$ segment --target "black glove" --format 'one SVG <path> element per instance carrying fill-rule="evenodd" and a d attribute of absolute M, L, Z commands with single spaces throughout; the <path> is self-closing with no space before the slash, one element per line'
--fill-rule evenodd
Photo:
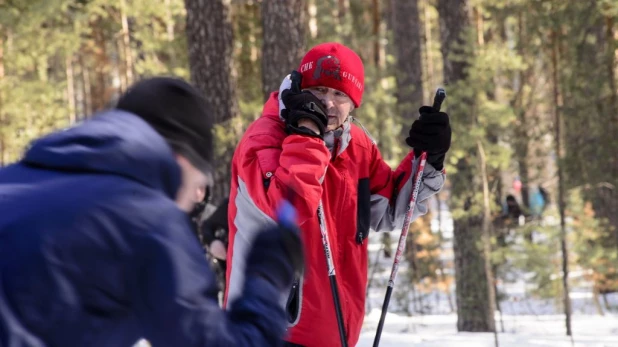
<path fill-rule="evenodd" d="M 448 114 L 437 111 L 432 107 L 426 106 L 419 108 L 420 118 L 413 123 L 409 132 L 409 137 L 405 139 L 407 144 L 414 149 L 415 154 L 418 158 L 423 151 L 427 151 L 427 162 L 433 166 L 437 170 L 442 170 L 446 152 L 449 150 L 451 143 L 451 129 Z"/>
<path fill-rule="evenodd" d="M 286 129 L 288 133 L 302 134 L 314 137 L 323 138 L 328 121 L 327 112 L 324 108 L 321 101 L 315 96 L 308 91 L 301 91 L 300 88 L 302 76 L 298 71 L 292 71 L 291 76 L 292 85 L 290 89 L 284 90 L 281 95 L 281 99 L 286 108 L 280 112 L 286 123 Z M 310 119 L 315 123 L 319 130 L 319 135 L 313 131 L 304 127 L 299 127 L 298 122 L 302 119 Z"/>
<path fill-rule="evenodd" d="M 272 283 L 282 291 L 289 290 L 295 277 L 301 275 L 304 270 L 304 255 L 302 243 L 300 237 L 300 231 L 290 215 L 296 214 L 293 208 L 289 203 L 283 205 L 279 212 L 279 225 L 260 232 L 256 237 L 248 257 L 246 266 L 247 274 L 252 274 L 260 276 Z"/>

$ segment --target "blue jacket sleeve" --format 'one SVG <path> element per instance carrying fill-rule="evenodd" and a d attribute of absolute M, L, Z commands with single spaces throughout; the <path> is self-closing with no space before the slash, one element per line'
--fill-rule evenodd
<path fill-rule="evenodd" d="M 244 293 L 226 312 L 218 306 L 215 275 L 208 265 L 196 238 L 192 234 L 187 220 L 180 213 L 174 218 L 167 217 L 162 220 L 159 228 L 142 236 L 140 244 L 141 253 L 147 255 L 138 259 L 131 287 L 137 315 L 145 338 L 155 346 L 276 346 L 280 344 L 286 329 L 287 321 L 284 310 L 279 301 L 283 294 L 271 283 L 260 277 L 247 274 Z"/>

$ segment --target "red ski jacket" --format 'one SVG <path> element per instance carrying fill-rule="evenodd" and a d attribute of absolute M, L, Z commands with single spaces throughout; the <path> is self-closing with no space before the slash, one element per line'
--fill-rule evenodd
<path fill-rule="evenodd" d="M 322 200 L 333 260 L 335 266 L 345 330 L 349 345 L 354 346 L 358 341 L 364 316 L 368 266 L 367 259 L 367 236 L 370 229 L 390 231 L 401 228 L 412 189 L 411 174 L 414 158 L 412 150 L 394 172 L 383 159 L 376 145 L 364 131 L 349 122 L 344 123 L 333 142 L 332 151 L 328 149 L 323 140 L 301 135 L 286 135 L 284 122 L 279 118 L 278 92 L 273 92 L 264 107 L 262 116 L 252 123 L 237 146 L 232 163 L 232 177 L 228 220 L 230 225 L 225 300 L 226 304 L 241 295 L 246 256 L 256 232 L 274 221 L 277 204 L 292 195 L 297 197 L 291 202 L 297 209 L 307 263 L 304 275 L 291 290 L 290 296 L 280 301 L 287 306 L 290 324 L 286 341 L 309 347 L 336 346 L 340 345 L 337 323 L 317 214 L 318 203 Z M 424 181 L 420 191 L 413 219 L 427 212 L 425 201 L 442 188 L 445 174 L 427 165 L 423 174 Z"/>

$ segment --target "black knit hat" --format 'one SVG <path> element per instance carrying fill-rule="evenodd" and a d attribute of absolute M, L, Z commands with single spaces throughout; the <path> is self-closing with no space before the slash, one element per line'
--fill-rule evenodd
<path fill-rule="evenodd" d="M 143 119 L 157 131 L 166 141 L 174 152 L 185 157 L 197 168 L 209 176 L 213 175 L 211 162 L 213 153 L 212 134 L 212 123 L 205 100 L 193 86 L 181 79 L 165 77 L 156 77 L 142 80 L 134 84 L 119 98 L 116 108 L 132 113 Z"/>

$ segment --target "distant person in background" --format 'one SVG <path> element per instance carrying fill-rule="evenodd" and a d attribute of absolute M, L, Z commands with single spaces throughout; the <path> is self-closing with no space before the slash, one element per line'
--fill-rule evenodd
<path fill-rule="evenodd" d="M 543 187 L 539 186 L 538 188 L 533 191 L 530 195 L 529 202 L 531 218 L 538 219 L 542 218 L 543 214 L 546 210 L 550 201 L 549 193 Z"/>
<path fill-rule="evenodd" d="M 497 244 L 501 247 L 507 247 L 507 239 L 514 233 L 514 229 L 519 225 L 519 220 L 523 213 L 514 195 L 510 194 L 509 193 L 503 203 L 502 214 L 496 221 L 496 228 L 495 228 Z"/>
<path fill-rule="evenodd" d="M 505 213 L 504 218 L 506 219 L 510 219 L 513 223 L 517 224 L 519 220 L 519 217 L 523 215 L 523 213 L 521 209 L 519 204 L 514 196 L 509 194 L 510 195 L 507 195 L 505 203 L 506 203 L 505 209 Z"/>

